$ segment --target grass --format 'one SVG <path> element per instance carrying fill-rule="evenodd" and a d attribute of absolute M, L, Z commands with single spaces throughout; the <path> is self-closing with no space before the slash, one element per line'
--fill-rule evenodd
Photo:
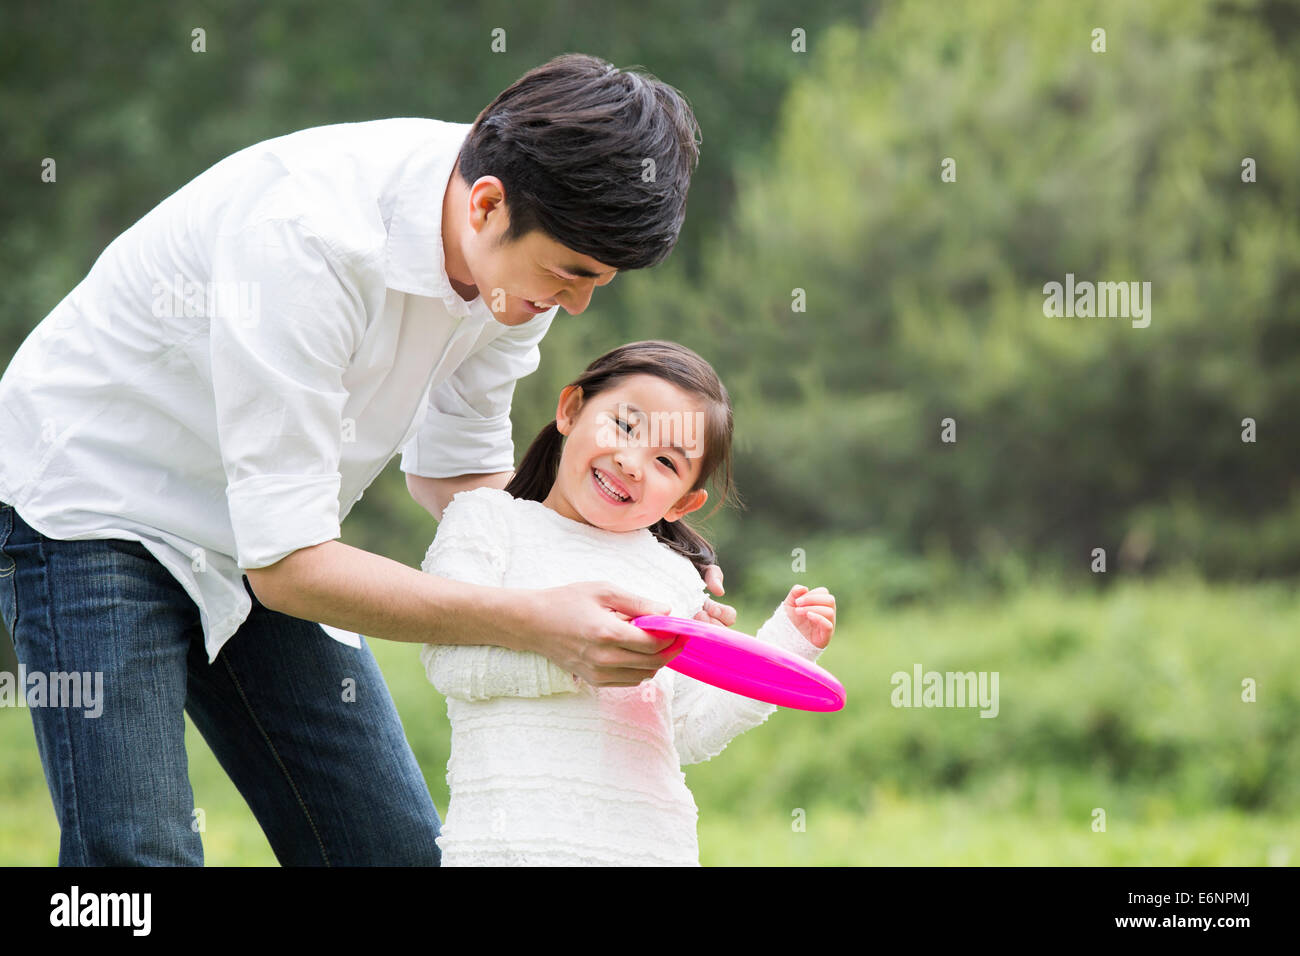
<path fill-rule="evenodd" d="M 872 811 L 857 815 L 835 807 L 808 809 L 804 832 L 793 831 L 791 819 L 778 813 L 747 819 L 719 814 L 700 821 L 701 861 L 704 865 L 973 866 L 1253 866 L 1293 864 L 1294 848 L 1300 847 L 1300 820 L 1252 816 L 1237 812 L 1211 812 L 1187 818 L 1108 820 L 1106 832 L 1093 832 L 1090 819 L 1067 820 L 1055 815 L 987 810 L 957 794 L 909 799 L 878 791 Z"/>
<path fill-rule="evenodd" d="M 701 862 L 707 865 L 1293 865 L 1300 850 L 1300 815 L 1295 812 L 1296 718 L 1300 673 L 1293 635 L 1300 631 L 1300 595 L 1266 586 L 1209 587 L 1181 579 L 1118 588 L 1099 594 L 1033 588 L 1003 601 L 883 610 L 840 600 L 841 628 L 824 661 L 847 685 L 850 706 L 836 716 L 785 712 L 733 742 L 721 756 L 686 771 L 700 807 Z M 0 709 L 0 865 L 51 865 L 57 861 L 58 833 L 26 710 Z M 192 725 L 188 725 L 192 785 L 206 819 L 205 854 L 208 865 L 275 865 L 276 861 L 252 816 Z M 443 701 L 426 682 L 413 647 L 371 641 L 437 805 L 444 812 L 448 732 Z M 933 669 L 998 669 L 1003 674 L 999 717 L 981 720 L 973 710 L 892 708 L 889 675 L 915 661 Z M 745 601 L 739 626 L 756 628 L 763 609 Z M 1258 702 L 1241 701 L 1242 677 L 1258 680 Z M 1092 830 L 1095 808 L 1105 810 L 1105 832 Z"/>

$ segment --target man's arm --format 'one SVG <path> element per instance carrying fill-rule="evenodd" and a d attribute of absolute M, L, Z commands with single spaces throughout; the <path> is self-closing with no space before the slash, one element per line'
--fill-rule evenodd
<path fill-rule="evenodd" d="M 502 643 L 514 634 L 515 604 L 525 602 L 528 595 L 430 576 L 398 562 L 335 540 L 300 549 L 271 565 L 244 571 L 259 601 L 272 610 L 377 637 L 406 642 Z M 501 624 L 486 626 L 490 617 Z"/>
<path fill-rule="evenodd" d="M 514 476 L 514 471 L 464 475 L 451 478 L 430 478 L 408 473 L 406 479 L 408 491 L 416 501 L 428 510 L 437 521 L 441 521 L 443 509 L 458 492 L 478 487 L 487 486 L 504 490 Z M 725 627 L 731 627 L 735 622 L 737 614 L 733 606 L 706 599 L 702 610 L 695 615 L 695 619 Z M 710 565 L 704 579 L 710 592 L 719 596 L 723 595 L 722 570 L 718 565 Z"/>
<path fill-rule="evenodd" d="M 627 622 L 640 614 L 667 613 L 667 606 L 632 595 L 605 582 L 586 582 L 541 590 L 489 587 L 436 577 L 387 558 L 333 540 L 297 550 L 273 564 L 244 571 L 257 597 L 268 609 L 383 639 L 414 643 L 457 644 L 490 644 L 543 654 L 563 669 L 597 686 L 635 686 L 676 655 L 663 653 L 674 640 L 655 637 Z"/>
<path fill-rule="evenodd" d="M 430 478 L 410 473 L 405 474 L 407 487 L 412 497 L 427 510 L 440 522 L 443 510 L 455 495 L 459 492 L 485 486 L 504 490 L 514 475 L 514 471 L 470 474 L 447 478 Z"/>

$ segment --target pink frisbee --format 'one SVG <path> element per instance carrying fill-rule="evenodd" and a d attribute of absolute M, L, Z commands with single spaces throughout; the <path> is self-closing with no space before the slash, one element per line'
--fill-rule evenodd
<path fill-rule="evenodd" d="M 684 648 L 666 666 L 688 676 L 724 690 L 776 705 L 810 711 L 827 712 L 842 710 L 846 694 L 841 683 L 825 669 L 796 655 L 748 636 L 711 623 L 667 615 L 642 615 L 631 620 L 632 624 L 658 636 L 677 638 L 677 647 L 684 642 Z"/>

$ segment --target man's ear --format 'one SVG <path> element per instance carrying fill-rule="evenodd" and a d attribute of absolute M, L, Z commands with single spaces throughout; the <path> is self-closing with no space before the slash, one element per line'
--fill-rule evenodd
<path fill-rule="evenodd" d="M 556 426 L 561 434 L 567 435 L 578 415 L 581 408 L 583 397 L 581 386 L 569 385 L 563 388 L 557 404 L 556 417 Z"/>
<path fill-rule="evenodd" d="M 695 511 L 702 507 L 707 500 L 708 494 L 705 489 L 697 489 L 682 497 L 664 516 L 664 520 L 675 522 L 686 515 Z"/>
<path fill-rule="evenodd" d="M 501 228 L 497 235 L 496 242 L 498 246 L 508 224 L 508 213 L 506 209 L 504 184 L 495 176 L 483 176 L 471 185 L 469 193 L 471 215 L 470 220 L 472 229 L 477 233 L 488 226 L 490 219 L 494 224 L 500 220 Z"/>

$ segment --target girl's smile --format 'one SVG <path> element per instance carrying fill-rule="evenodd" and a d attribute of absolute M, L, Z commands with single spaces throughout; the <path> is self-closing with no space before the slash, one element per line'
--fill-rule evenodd
<path fill-rule="evenodd" d="M 625 505 L 631 500 L 631 494 L 625 487 L 606 472 L 601 471 L 601 469 L 593 467 L 592 471 L 593 481 L 603 498 L 616 505 Z"/>

